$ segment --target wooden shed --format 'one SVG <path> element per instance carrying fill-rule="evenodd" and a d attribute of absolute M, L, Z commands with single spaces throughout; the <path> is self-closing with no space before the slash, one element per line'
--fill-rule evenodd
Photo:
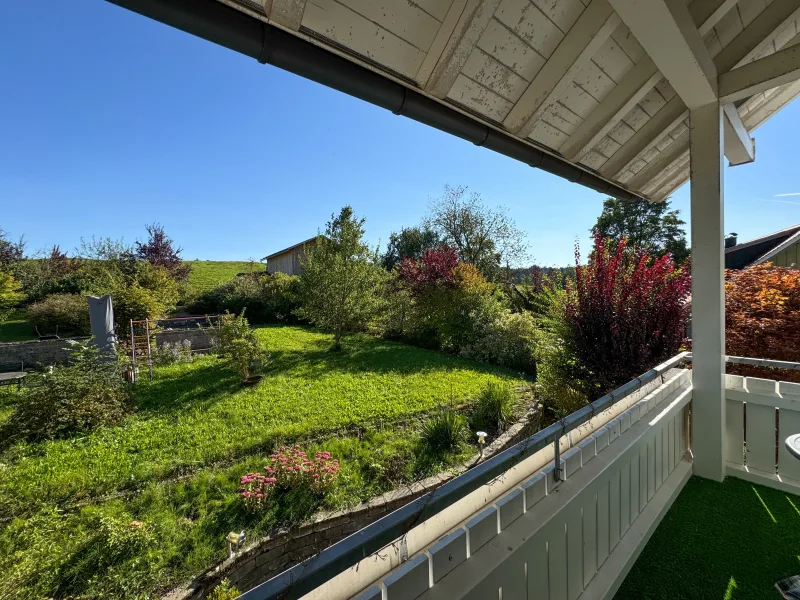
<path fill-rule="evenodd" d="M 316 245 L 316 236 L 267 256 L 263 260 L 267 262 L 267 271 L 271 274 L 280 272 L 289 275 L 299 275 L 302 271 L 301 260 L 305 255 L 305 249 Z"/>

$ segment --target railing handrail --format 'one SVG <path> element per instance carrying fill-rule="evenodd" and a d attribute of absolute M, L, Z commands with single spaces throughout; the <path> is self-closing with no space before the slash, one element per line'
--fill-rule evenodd
<path fill-rule="evenodd" d="M 591 420 L 595 416 L 684 361 L 689 352 L 679 354 L 566 417 L 474 467 L 308 559 L 279 574 L 240 596 L 243 600 L 286 600 L 299 598 L 406 534 L 411 528 L 426 521 L 454 503 L 501 475 L 523 460 L 549 445 L 558 442 L 562 436 Z"/>
<path fill-rule="evenodd" d="M 800 362 L 783 361 L 768 359 L 751 358 L 747 357 L 731 356 L 725 355 L 725 363 L 742 364 L 752 366 L 786 369 L 789 370 L 800 370 Z M 686 360 L 691 361 L 692 359 L 692 353 L 687 353 Z"/>

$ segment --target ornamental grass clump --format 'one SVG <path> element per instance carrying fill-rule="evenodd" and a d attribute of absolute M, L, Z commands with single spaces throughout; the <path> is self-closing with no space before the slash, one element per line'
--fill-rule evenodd
<path fill-rule="evenodd" d="M 266 506 L 271 495 L 276 492 L 283 492 L 304 487 L 317 496 L 324 496 L 331 488 L 341 472 L 339 461 L 333 458 L 330 452 L 320 451 L 312 459 L 296 444 L 292 447 L 286 446 L 270 456 L 268 463 L 264 468 L 264 473 L 247 473 L 240 478 L 240 495 L 247 508 L 258 509 Z"/>

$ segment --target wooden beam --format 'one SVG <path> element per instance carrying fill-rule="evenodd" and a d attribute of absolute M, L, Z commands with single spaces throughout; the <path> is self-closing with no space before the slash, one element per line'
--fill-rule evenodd
<path fill-rule="evenodd" d="M 743 117 L 743 121 L 751 132 L 762 125 L 778 112 L 780 108 L 800 95 L 800 82 L 788 85 L 782 90 L 772 95 L 763 101 L 760 105 L 749 112 Z"/>
<path fill-rule="evenodd" d="M 600 168 L 600 172 L 606 177 L 617 178 L 620 172 L 641 153 L 655 146 L 676 126 L 688 116 L 688 111 L 680 97 L 676 95 L 649 120 Z"/>
<path fill-rule="evenodd" d="M 668 81 L 691 110 L 717 101 L 717 70 L 707 50 L 689 11 L 683 0 L 610 0 L 614 9 Z"/>
<path fill-rule="evenodd" d="M 522 137 L 529 136 L 536 122 L 558 98 L 570 84 L 579 70 L 586 64 L 612 34 L 620 22 L 607 0 L 592 0 L 523 93 L 504 121 L 504 127 Z"/>
<path fill-rule="evenodd" d="M 298 31 L 301 25 L 306 4 L 306 0 L 262 0 L 262 5 L 269 20 L 293 31 Z"/>
<path fill-rule="evenodd" d="M 688 7 L 690 13 L 701 37 L 706 35 L 728 12 L 734 8 L 739 0 L 695 0 Z"/>
<path fill-rule="evenodd" d="M 421 65 L 415 78 L 416 82 L 424 89 L 432 75 L 436 67 L 440 62 L 445 51 L 467 9 L 468 4 L 468 0 L 454 0 L 451 5 Z"/>
<path fill-rule="evenodd" d="M 679 161 L 670 167 L 667 174 L 658 180 L 657 184 L 647 187 L 649 197 L 656 202 L 662 201 L 678 187 L 684 183 L 689 178 L 690 154 L 688 149 Z"/>
<path fill-rule="evenodd" d="M 641 189 L 654 178 L 666 170 L 670 165 L 681 157 L 688 149 L 690 135 L 688 129 L 675 139 L 655 158 L 638 172 L 628 181 L 624 184 L 630 189 L 635 190 Z"/>
<path fill-rule="evenodd" d="M 579 125 L 560 149 L 561 154 L 570 160 L 578 161 L 590 150 L 648 93 L 663 77 L 649 57 L 644 56 L 622 79 L 593 111 Z"/>
<path fill-rule="evenodd" d="M 423 63 L 418 77 L 425 76 L 426 70 L 430 72 L 423 86 L 424 90 L 438 98 L 445 98 L 453 86 L 457 78 L 500 3 L 500 0 L 468 0 L 458 15 L 458 7 L 455 8 L 458 18 L 452 32 L 448 36 L 447 40 L 434 65 Z M 449 12 L 445 20 L 449 28 L 451 16 Z M 435 38 L 434 45 L 438 44 Z"/>
<path fill-rule="evenodd" d="M 765 45 L 771 42 L 770 35 L 786 20 L 794 17 L 800 8 L 800 0 L 775 0 L 763 11 L 713 59 L 719 73 L 725 73 L 732 70 L 751 55 L 756 53 Z"/>
<path fill-rule="evenodd" d="M 742 122 L 737 108 L 732 104 L 725 104 L 723 108 L 724 117 L 723 122 L 724 148 L 724 153 L 729 162 L 730 166 L 734 166 L 749 163 L 755 161 L 755 141 L 750 137 L 746 128 Z"/>
<path fill-rule="evenodd" d="M 719 85 L 720 101 L 726 103 L 750 97 L 756 94 L 791 82 L 800 79 L 800 44 L 781 50 L 758 60 L 746 64 L 731 71 L 719 75 Z"/>

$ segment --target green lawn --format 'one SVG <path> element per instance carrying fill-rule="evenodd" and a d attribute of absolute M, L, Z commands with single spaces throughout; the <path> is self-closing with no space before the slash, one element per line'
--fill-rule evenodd
<path fill-rule="evenodd" d="M 0 343 L 23 341 L 35 339 L 36 335 L 32 327 L 28 322 L 24 320 L 24 311 L 17 311 L 11 314 L 9 319 L 4 322 L 0 323 Z"/>
<path fill-rule="evenodd" d="M 781 598 L 773 586 L 777 581 L 800 573 L 800 497 L 728 477 L 723 484 L 693 477 L 682 491 L 638 559 L 616 596 L 615 600 L 665 599 L 740 600 Z"/>
<path fill-rule="evenodd" d="M 236 497 L 238 476 L 260 468 L 275 445 L 298 441 L 313 450 L 325 448 L 342 461 L 343 473 L 333 492 L 324 500 L 327 507 L 338 507 L 363 500 L 464 459 L 469 449 L 433 461 L 419 450 L 419 414 L 451 399 L 457 403 L 472 400 L 487 381 L 513 380 L 502 370 L 405 345 L 359 335 L 346 338 L 343 352 L 330 352 L 331 336 L 300 327 L 271 327 L 257 330 L 273 356 L 266 376 L 255 388 L 242 388 L 235 376 L 215 357 L 198 358 L 194 363 L 158 368 L 154 381 L 136 386 L 138 412 L 116 427 L 103 429 L 83 437 L 33 444 L 17 444 L 0 454 L 0 558 L 0 598 L 55 596 L 90 597 L 104 593 L 112 597 L 131 597 L 163 587 L 201 571 L 226 555 L 222 539 L 228 531 L 244 528 L 256 535 L 279 523 L 297 521 L 316 509 L 301 498 L 280 500 L 263 515 L 245 514 Z M 167 540 L 152 557 L 145 541 L 136 541 L 110 566 L 101 563 L 116 552 L 103 546 L 132 520 L 144 521 L 158 539 Z M 84 575 L 92 569 L 103 574 L 99 582 L 89 583 Z M 331 433 L 360 424 L 358 435 Z"/>
<path fill-rule="evenodd" d="M 193 291 L 200 293 L 212 289 L 233 279 L 237 274 L 249 272 L 252 270 L 259 271 L 265 270 L 264 265 L 259 263 L 251 263 L 247 261 L 184 261 L 192 267 L 189 279 Z"/>

